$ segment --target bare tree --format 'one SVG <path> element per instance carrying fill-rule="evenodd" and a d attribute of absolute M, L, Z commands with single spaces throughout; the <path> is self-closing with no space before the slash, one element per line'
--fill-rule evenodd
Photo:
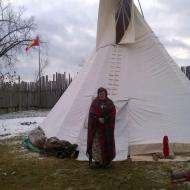
<path fill-rule="evenodd" d="M 2 68 L 5 67 L 13 65 L 16 61 L 17 55 L 19 51 L 22 51 L 28 42 L 31 41 L 31 35 L 33 31 L 34 31 L 36 27 L 33 17 L 27 18 L 29 19 L 24 19 L 23 16 L 24 10 L 22 9 L 21 8 L 15 11 L 11 5 L 10 3 L 3 3 L 6 1 L 0 0 L 0 71 L 1 75 L 3 75 Z"/>

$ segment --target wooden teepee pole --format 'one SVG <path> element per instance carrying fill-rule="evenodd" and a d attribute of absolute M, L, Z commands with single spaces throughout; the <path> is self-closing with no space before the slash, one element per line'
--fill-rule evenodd
<path fill-rule="evenodd" d="M 139 5 L 141 12 L 141 13 L 144 19 L 144 15 L 141 5 L 140 0 L 138 0 Z"/>

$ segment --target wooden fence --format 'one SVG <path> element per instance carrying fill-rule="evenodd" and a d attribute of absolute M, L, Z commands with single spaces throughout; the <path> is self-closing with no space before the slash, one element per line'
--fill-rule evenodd
<path fill-rule="evenodd" d="M 0 113 L 4 113 L 14 111 L 33 109 L 35 108 L 38 109 L 45 109 L 52 108 L 67 88 L 73 79 L 70 76 L 66 77 L 66 73 L 62 74 L 57 73 L 53 75 L 53 79 L 51 82 L 48 78 L 48 76 L 45 76 L 41 77 L 39 81 L 35 82 L 24 82 L 24 81 L 16 83 L 10 84 L 12 83 L 1 83 L 0 86 Z"/>

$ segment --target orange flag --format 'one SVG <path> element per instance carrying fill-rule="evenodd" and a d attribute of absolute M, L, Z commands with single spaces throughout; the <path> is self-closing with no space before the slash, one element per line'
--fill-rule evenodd
<path fill-rule="evenodd" d="M 30 48 L 34 46 L 39 46 L 40 45 L 40 41 L 38 35 L 35 40 L 34 38 L 28 46 L 27 46 L 25 50 L 28 51 L 29 49 Z"/>

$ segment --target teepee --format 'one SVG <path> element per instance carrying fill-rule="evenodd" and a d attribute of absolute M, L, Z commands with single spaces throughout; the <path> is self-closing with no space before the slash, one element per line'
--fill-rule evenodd
<path fill-rule="evenodd" d="M 47 137 L 57 137 L 79 145 L 79 160 L 87 160 L 86 153 L 87 123 L 89 107 L 96 94 L 99 87 L 104 87 L 108 89 L 109 97 L 113 100 L 117 110 L 115 130 L 116 152 L 116 156 L 115 160 L 122 160 L 127 159 L 128 154 L 133 155 L 154 153 L 155 152 L 162 152 L 162 144 L 163 138 L 166 134 L 170 141 L 172 150 L 176 153 L 181 153 L 190 152 L 190 121 L 189 117 L 190 111 L 190 83 L 180 69 L 169 55 L 151 29 L 137 9 L 132 0 L 100 0 L 97 33 L 96 49 L 87 61 L 78 75 L 54 107 L 42 124 L 44 130 Z"/>

